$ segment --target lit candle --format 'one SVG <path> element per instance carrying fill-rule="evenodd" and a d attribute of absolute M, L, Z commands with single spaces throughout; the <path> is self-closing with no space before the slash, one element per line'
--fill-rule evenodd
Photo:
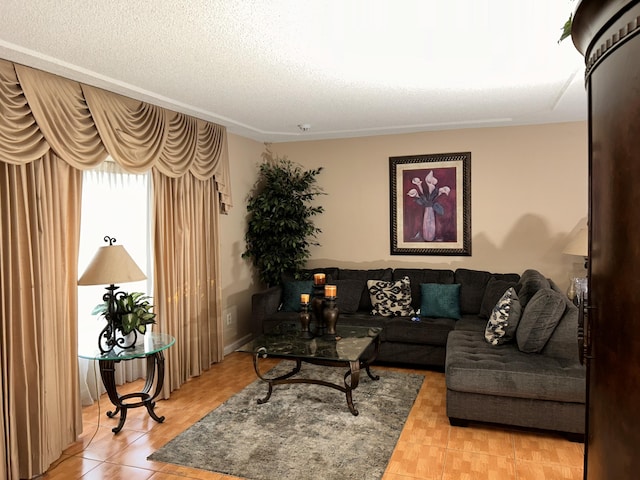
<path fill-rule="evenodd" d="M 301 294 L 301 303 L 304 304 L 308 304 L 309 302 L 310 295 L 308 294 Z"/>
<path fill-rule="evenodd" d="M 325 297 L 336 297 L 337 295 L 337 286 L 335 285 L 326 285 L 325 288 Z"/>
<path fill-rule="evenodd" d="M 314 284 L 316 285 L 320 285 L 325 284 L 326 280 L 325 274 L 323 273 L 317 273 L 315 274 L 314 275 Z"/>

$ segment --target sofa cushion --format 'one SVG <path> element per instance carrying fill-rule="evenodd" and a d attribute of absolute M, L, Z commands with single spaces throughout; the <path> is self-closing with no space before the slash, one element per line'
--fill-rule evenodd
<path fill-rule="evenodd" d="M 485 331 L 485 340 L 492 345 L 500 345 L 512 341 L 515 337 L 516 331 L 521 314 L 521 308 L 519 300 L 514 288 L 510 287 L 497 302 L 487 323 Z"/>
<path fill-rule="evenodd" d="M 545 346 L 559 322 L 566 309 L 566 303 L 563 295 L 549 288 L 543 288 L 534 294 L 525 307 L 516 332 L 516 336 L 518 347 L 521 351 L 529 353 L 540 353 Z"/>
<path fill-rule="evenodd" d="M 571 362 L 544 355 L 532 355 L 520 351 L 514 343 L 494 346 L 486 342 L 478 332 L 462 331 L 455 330 L 450 333 L 447 341 L 445 371 L 447 389 L 456 391 L 498 396 L 526 398 L 540 400 L 585 403 L 585 372 L 578 362 Z"/>
<path fill-rule="evenodd" d="M 454 282 L 461 285 L 460 290 L 460 310 L 462 314 L 477 314 L 479 313 L 486 286 L 489 280 L 492 276 L 491 272 L 466 269 L 460 268 L 455 271 L 455 278 Z"/>
<path fill-rule="evenodd" d="M 491 315 L 497 303 L 508 289 L 517 285 L 516 281 L 501 280 L 491 276 L 486 286 L 481 305 L 479 316 L 482 318 L 488 319 Z"/>
<path fill-rule="evenodd" d="M 393 271 L 393 280 L 398 280 L 406 276 L 410 279 L 412 299 L 412 307 L 417 311 L 421 306 L 421 284 L 431 283 L 444 284 L 450 284 L 454 283 L 454 274 L 453 270 L 439 269 L 425 269 L 399 268 Z"/>
<path fill-rule="evenodd" d="M 358 310 L 361 298 L 362 291 L 364 287 L 364 282 L 356 279 L 346 279 L 344 280 L 335 280 L 331 282 L 337 287 L 337 295 L 336 304 L 341 314 L 342 313 L 354 313 Z"/>
<path fill-rule="evenodd" d="M 420 316 L 425 317 L 460 319 L 460 284 L 449 284 L 427 283 L 420 285 L 421 293 L 421 297 Z"/>
<path fill-rule="evenodd" d="M 414 321 L 405 317 L 388 318 L 384 325 L 382 340 L 386 342 L 395 342 L 407 344 L 420 344 L 428 348 L 428 346 L 446 346 L 448 333 L 453 330 L 456 320 L 444 318 L 423 318 L 418 321 Z"/>
<path fill-rule="evenodd" d="M 388 317 L 397 316 L 411 316 L 415 313 L 411 305 L 411 295 L 410 282 L 408 277 L 404 277 L 403 279 L 395 281 L 372 280 L 368 280 L 367 284 L 370 295 L 372 306 L 372 314 Z"/>
<path fill-rule="evenodd" d="M 358 310 L 371 313 L 372 305 L 367 285 L 367 280 L 377 280 L 392 281 L 392 268 L 387 268 L 385 269 L 340 269 L 338 273 L 338 279 L 341 280 L 349 279 L 361 281 L 362 289 L 360 302 Z"/>
<path fill-rule="evenodd" d="M 377 327 L 382 328 L 382 332 L 380 334 L 380 340 L 385 342 L 385 326 L 390 317 L 374 316 L 367 312 L 358 312 L 353 314 L 345 313 L 346 314 L 340 313 L 337 323 L 338 327 L 343 326 L 356 326 Z"/>
<path fill-rule="evenodd" d="M 481 318 L 476 315 L 467 315 L 461 314 L 461 318 L 455 321 L 454 330 L 461 330 L 478 332 L 483 335 L 486 328 L 487 320 Z"/>
<path fill-rule="evenodd" d="M 285 312 L 300 312 L 300 300 L 301 294 L 305 293 L 311 296 L 313 288 L 313 280 L 304 280 L 302 281 L 285 281 L 282 286 L 283 288 L 283 297 L 281 310 Z"/>
<path fill-rule="evenodd" d="M 516 288 L 522 307 L 525 308 L 530 299 L 541 289 L 545 288 L 547 289 L 551 288 L 550 284 L 547 278 L 545 277 L 538 271 L 533 269 L 527 269 L 522 275 Z"/>

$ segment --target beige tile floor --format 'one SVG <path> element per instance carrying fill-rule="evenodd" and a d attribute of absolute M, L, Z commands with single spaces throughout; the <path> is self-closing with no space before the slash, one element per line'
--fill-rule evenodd
<path fill-rule="evenodd" d="M 402 432 L 384 475 L 384 480 L 438 479 L 445 480 L 582 480 L 583 444 L 571 442 L 558 435 L 473 424 L 466 428 L 450 427 L 445 411 L 445 386 L 443 373 L 420 370 L 427 377 Z M 161 425 L 149 418 L 144 408 L 130 410 L 123 430 L 115 436 L 111 431 L 118 419 L 108 419 L 104 413 L 112 407 L 107 397 L 103 396 L 98 404 L 83 409 L 84 430 L 79 440 L 67 449 L 62 456 L 42 478 L 48 479 L 73 480 L 182 480 L 189 479 L 212 480 L 229 480 L 235 477 L 146 460 L 149 455 L 255 379 L 251 355 L 234 353 L 199 377 L 192 379 L 171 395 L 171 399 L 157 402 L 156 412 L 167 417 Z M 143 382 L 139 381 L 128 385 L 123 391 L 140 389 Z M 393 368 L 374 367 L 382 372 Z"/>

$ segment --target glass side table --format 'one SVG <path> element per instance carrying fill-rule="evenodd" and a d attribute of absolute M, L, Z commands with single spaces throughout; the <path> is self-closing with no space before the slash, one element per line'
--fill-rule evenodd
<path fill-rule="evenodd" d="M 98 361 L 102 380 L 111 402 L 116 408 L 114 412 L 108 411 L 107 416 L 112 418 L 120 412 L 120 419 L 118 425 L 112 429 L 113 433 L 118 433 L 123 427 L 127 417 L 127 408 L 146 407 L 149 415 L 157 422 L 163 422 L 166 417 L 157 415 L 154 410 L 155 404 L 154 399 L 158 396 L 162 389 L 164 378 L 164 351 L 175 343 L 175 338 L 167 334 L 161 333 L 147 333 L 143 338 L 143 342 L 130 349 L 122 349 L 117 347 L 103 354 L 97 347 L 90 349 L 80 346 L 78 356 L 85 359 Z M 147 371 L 146 382 L 142 391 L 120 395 L 117 391 L 115 379 L 115 364 L 121 361 L 131 360 L 136 358 L 146 358 L 147 364 Z M 137 403 L 128 401 L 132 399 L 138 399 Z M 155 389 L 150 393 L 153 387 L 155 382 Z"/>

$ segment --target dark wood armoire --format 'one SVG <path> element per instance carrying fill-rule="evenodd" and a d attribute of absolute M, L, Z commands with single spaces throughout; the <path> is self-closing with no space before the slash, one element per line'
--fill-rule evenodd
<path fill-rule="evenodd" d="M 587 432 L 585 446 L 585 480 L 640 479 L 640 0 L 582 0 L 577 6 L 573 21 L 572 36 L 575 45 L 585 58 L 589 122 L 589 295 L 585 309 L 586 313 L 587 411 Z"/>

